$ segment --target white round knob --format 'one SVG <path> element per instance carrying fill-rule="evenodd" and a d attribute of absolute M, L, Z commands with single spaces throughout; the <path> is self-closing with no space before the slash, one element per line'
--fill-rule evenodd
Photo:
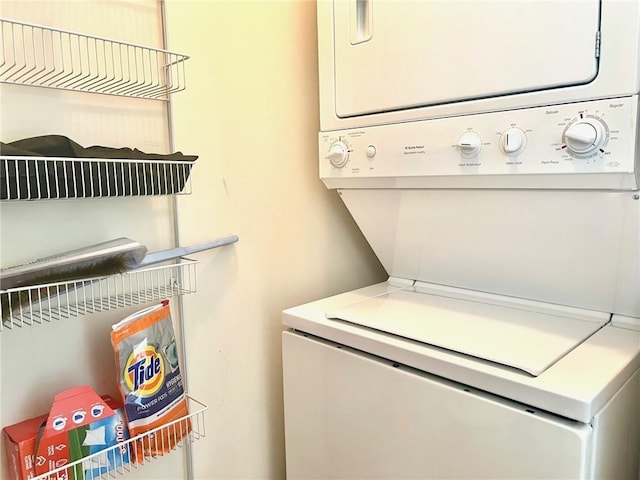
<path fill-rule="evenodd" d="M 506 155 L 515 156 L 523 152 L 526 146 L 526 136 L 525 132 L 518 128 L 510 128 L 504 131 L 500 139 L 500 148 Z"/>
<path fill-rule="evenodd" d="M 603 145 L 605 139 L 604 130 L 604 126 L 600 121 L 593 119 L 581 119 L 569 125 L 566 129 L 563 135 L 563 140 L 568 150 L 572 153 L 580 155 L 588 154 L 595 151 Z"/>
<path fill-rule="evenodd" d="M 371 158 L 375 157 L 375 156 L 377 152 L 376 147 L 373 145 L 368 145 L 366 149 L 366 156 L 371 159 Z"/>
<path fill-rule="evenodd" d="M 349 154 L 348 147 L 344 142 L 340 141 L 336 141 L 329 146 L 329 151 L 327 157 L 333 166 L 337 168 L 343 168 L 347 163 L 349 158 Z"/>
<path fill-rule="evenodd" d="M 481 149 L 482 143 L 480 136 L 476 132 L 468 131 L 461 135 L 457 143 L 457 148 L 459 152 L 463 157 L 467 158 L 471 158 L 475 157 L 479 154 Z"/>

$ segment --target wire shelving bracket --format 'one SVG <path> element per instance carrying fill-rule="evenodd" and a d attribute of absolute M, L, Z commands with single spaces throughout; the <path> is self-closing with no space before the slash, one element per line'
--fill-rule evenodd
<path fill-rule="evenodd" d="M 152 446 L 154 451 L 163 451 L 168 443 L 174 446 L 173 450 L 183 447 L 206 436 L 204 413 L 209 407 L 186 394 L 188 405 L 189 414 L 140 435 L 136 436 L 76 461 L 72 462 L 34 478 L 33 480 L 90 480 L 106 478 L 122 478 L 129 472 L 150 462 L 164 454 L 160 453 L 156 456 L 145 456 L 137 459 L 133 454 L 137 449 L 148 449 Z M 125 458 L 132 459 L 128 463 Z M 94 474 L 93 472 L 104 472 Z"/>
<path fill-rule="evenodd" d="M 196 292 L 196 267 L 197 261 L 182 257 L 178 263 L 138 269 L 125 273 L 102 277 L 13 288 L 0 291 L 0 311 L 2 318 L 0 330 L 40 324 L 129 306 L 142 304 L 175 296 L 188 294 Z"/>
<path fill-rule="evenodd" d="M 178 160 L 151 160 L 44 157 L 12 156 L 0 156 L 0 200 L 30 200 L 127 196 L 183 194 L 191 194 L 191 185 L 190 174 L 195 162 Z"/>
<path fill-rule="evenodd" d="M 0 82 L 121 96 L 167 100 L 169 94 L 184 90 L 186 81 L 185 62 L 189 56 L 161 49 L 153 48 L 36 24 L 0 18 Z"/>

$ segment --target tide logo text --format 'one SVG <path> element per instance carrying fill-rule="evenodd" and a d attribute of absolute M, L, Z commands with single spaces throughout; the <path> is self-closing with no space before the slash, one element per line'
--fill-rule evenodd
<path fill-rule="evenodd" d="M 129 391 L 139 396 L 147 397 L 155 394 L 164 384 L 165 372 L 164 362 L 162 356 L 158 354 L 153 346 L 147 345 L 143 350 L 134 352 L 129 356 L 125 368 L 125 382 Z"/>

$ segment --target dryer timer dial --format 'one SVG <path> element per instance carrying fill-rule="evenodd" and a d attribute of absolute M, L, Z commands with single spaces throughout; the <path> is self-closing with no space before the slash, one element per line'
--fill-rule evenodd
<path fill-rule="evenodd" d="M 573 156 L 582 157 L 589 156 L 597 152 L 607 141 L 607 128 L 603 121 L 597 118 L 588 117 L 576 120 L 567 126 L 563 134 L 563 142 L 567 149 Z"/>

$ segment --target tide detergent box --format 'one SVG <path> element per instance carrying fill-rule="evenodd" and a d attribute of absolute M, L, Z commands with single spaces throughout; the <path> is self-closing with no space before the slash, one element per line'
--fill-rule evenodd
<path fill-rule="evenodd" d="M 47 421 L 47 414 L 29 419 L 4 428 L 3 432 L 9 480 L 27 480 L 35 477 L 35 467 L 34 458 L 36 439 L 39 431 Z"/>
<path fill-rule="evenodd" d="M 92 457 L 69 468 L 64 468 L 57 473 L 50 476 L 50 480 L 66 480 L 98 478 L 102 474 L 129 461 L 127 446 L 113 447 L 128 438 L 124 418 L 120 407 L 120 416 L 109 404 L 114 402 L 108 397 L 102 398 L 88 386 L 80 386 L 62 392 L 56 395 L 44 428 L 39 431 L 36 441 L 34 463 L 36 476 L 60 468 L 89 456 Z M 106 449 L 110 449 L 101 455 L 92 455 Z"/>

